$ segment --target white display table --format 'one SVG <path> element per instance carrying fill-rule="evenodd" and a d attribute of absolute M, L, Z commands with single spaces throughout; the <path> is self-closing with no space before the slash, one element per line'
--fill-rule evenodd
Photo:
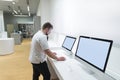
<path fill-rule="evenodd" d="M 13 53 L 14 51 L 14 38 L 0 38 L 0 55 L 4 55 Z"/>
<path fill-rule="evenodd" d="M 52 65 L 52 66 L 56 73 L 59 79 L 60 80 L 99 80 L 97 79 L 93 76 L 89 74 L 85 71 L 79 66 L 80 63 L 74 59 L 68 59 L 65 61 L 59 61 L 51 60 L 49 57 L 48 59 Z"/>
<path fill-rule="evenodd" d="M 64 54 L 59 50 L 63 49 L 59 47 L 59 48 L 55 46 L 57 45 L 53 43 L 55 42 L 50 41 L 50 48 L 52 51 L 57 53 L 57 56 L 65 56 L 66 58 L 66 60 L 64 61 L 57 61 L 49 57 L 48 58 L 48 64 L 50 68 L 50 72 L 53 73 L 50 75 L 54 78 L 53 79 L 58 77 L 59 79 L 60 80 L 117 80 L 115 79 L 109 75 L 108 75 L 105 73 L 103 73 L 99 71 L 100 73 L 99 75 L 98 72 L 92 73 L 88 73 L 90 72 L 86 69 L 83 69 L 87 67 L 79 61 L 75 59 L 75 55 L 74 54 L 70 55 L 66 55 Z M 54 73 L 58 76 L 57 77 L 52 74 Z M 51 72 L 51 68 L 53 69 Z M 53 71 L 54 69 L 54 72 Z"/>

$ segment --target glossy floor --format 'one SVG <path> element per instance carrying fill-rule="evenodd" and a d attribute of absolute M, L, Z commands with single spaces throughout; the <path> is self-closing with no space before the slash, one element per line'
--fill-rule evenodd
<path fill-rule="evenodd" d="M 32 80 L 32 67 L 28 59 L 29 56 L 30 46 L 31 39 L 24 39 L 21 45 L 17 45 L 15 46 L 15 50 L 13 54 L 2 56 L 0 56 L 0 80 Z M 39 80 L 43 80 L 42 75 Z"/>

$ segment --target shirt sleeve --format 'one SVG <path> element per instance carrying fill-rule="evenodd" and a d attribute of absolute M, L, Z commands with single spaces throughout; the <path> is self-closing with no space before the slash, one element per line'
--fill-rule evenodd
<path fill-rule="evenodd" d="M 40 45 L 43 51 L 44 50 L 49 49 L 48 42 L 47 43 L 47 38 L 48 37 L 44 36 L 40 38 L 39 41 Z"/>

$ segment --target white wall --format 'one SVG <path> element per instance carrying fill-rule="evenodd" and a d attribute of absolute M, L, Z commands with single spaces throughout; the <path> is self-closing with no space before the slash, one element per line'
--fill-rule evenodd
<path fill-rule="evenodd" d="M 109 63 L 110 64 L 106 67 L 110 69 L 114 72 L 114 73 L 119 75 L 120 77 L 120 63 L 118 63 L 120 55 L 118 51 L 120 51 L 120 26 L 120 7 L 119 2 L 120 4 L 120 0 L 42 0 L 40 1 L 41 9 L 40 8 L 41 15 L 41 21 L 42 25 L 45 21 L 49 21 L 53 24 L 54 28 L 54 31 L 61 34 L 76 36 L 83 35 L 96 37 L 110 39 L 114 41 L 114 46 L 118 46 L 117 50 L 119 50 L 115 53 L 111 53 Z M 117 68 L 116 66 L 115 64 L 117 64 Z M 113 50 L 112 52 L 114 52 Z"/>
<path fill-rule="evenodd" d="M 0 11 L 0 32 L 3 32 L 4 30 L 4 20 L 3 15 L 3 11 Z"/>
<path fill-rule="evenodd" d="M 37 16 L 42 16 L 41 19 L 41 27 L 45 22 L 49 22 L 50 17 L 49 19 L 50 15 L 50 0 L 40 0 L 39 6 L 38 7 Z"/>
<path fill-rule="evenodd" d="M 115 42 L 120 44 L 120 37 L 118 39 L 118 36 L 120 36 L 120 32 L 119 33 L 120 27 L 120 9 L 119 11 L 120 4 L 119 6 L 120 1 L 118 0 L 51 0 L 51 10 L 50 8 L 51 14 L 52 16 L 51 21 L 54 25 L 56 28 L 56 32 L 67 34 L 73 33 L 71 34 L 76 35 L 84 35 L 100 37 L 104 38 L 113 39 L 114 41 Z"/>

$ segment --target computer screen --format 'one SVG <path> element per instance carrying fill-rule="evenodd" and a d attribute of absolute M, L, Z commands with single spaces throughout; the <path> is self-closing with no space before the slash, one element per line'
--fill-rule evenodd
<path fill-rule="evenodd" d="M 97 38 L 82 36 L 79 37 L 78 45 L 76 51 L 75 56 L 91 65 L 96 68 L 103 72 L 105 72 L 106 67 L 108 60 L 111 48 L 113 41 L 111 40 L 109 40 Z"/>
<path fill-rule="evenodd" d="M 76 40 L 76 38 L 74 38 L 76 37 L 66 36 L 63 42 L 62 47 L 70 51 L 71 51 L 74 44 Z"/>

